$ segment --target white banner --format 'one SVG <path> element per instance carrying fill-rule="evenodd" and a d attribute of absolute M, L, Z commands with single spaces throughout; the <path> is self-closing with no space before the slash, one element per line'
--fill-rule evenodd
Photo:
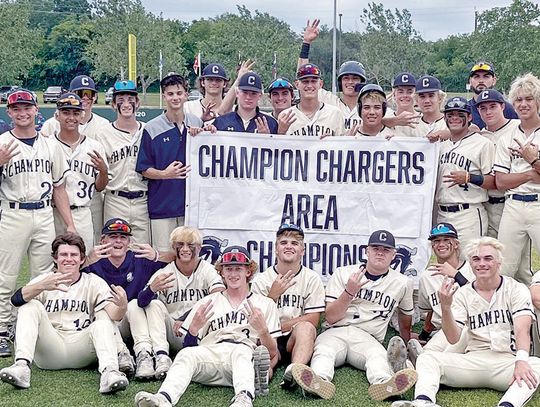
<path fill-rule="evenodd" d="M 187 184 L 186 224 L 198 227 L 205 237 L 201 255 L 214 262 L 228 245 L 241 245 L 248 248 L 253 259 L 259 263 L 262 270 L 274 263 L 274 248 L 275 234 L 281 223 L 294 223 L 304 228 L 306 248 L 304 264 L 320 273 L 325 282 L 336 267 L 357 263 L 365 258 L 365 248 L 370 234 L 377 229 L 387 229 L 396 236 L 397 254 L 392 266 L 405 274 L 417 278 L 428 262 L 431 252 L 427 239 L 431 225 L 433 199 L 436 180 L 438 155 L 437 146 L 419 138 L 394 138 L 390 140 L 375 138 L 330 137 L 322 140 L 311 137 L 275 136 L 241 133 L 219 132 L 213 135 L 205 134 L 189 138 L 188 147 L 191 170 Z"/>

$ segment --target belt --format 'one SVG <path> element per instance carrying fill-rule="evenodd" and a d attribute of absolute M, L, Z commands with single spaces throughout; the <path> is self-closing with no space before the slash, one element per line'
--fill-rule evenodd
<path fill-rule="evenodd" d="M 42 209 L 51 205 L 51 200 L 43 200 L 45 201 L 33 202 L 9 202 L 9 208 L 13 209 L 34 210 L 38 209 Z"/>
<path fill-rule="evenodd" d="M 447 206 L 439 205 L 440 210 L 444 212 L 456 212 L 467 209 L 471 206 L 468 204 L 460 204 L 458 205 L 453 205 Z"/>
<path fill-rule="evenodd" d="M 524 202 L 534 202 L 538 201 L 538 194 L 525 195 L 521 194 L 512 194 L 511 197 L 514 200 L 516 200 Z"/>
<path fill-rule="evenodd" d="M 488 203 L 491 204 L 499 204 L 504 203 L 506 198 L 504 197 L 492 197 L 490 196 L 488 200 Z"/>
<path fill-rule="evenodd" d="M 117 195 L 124 198 L 129 199 L 135 199 L 147 196 L 147 191 L 131 191 L 127 192 L 123 191 L 110 191 L 113 195 Z"/>

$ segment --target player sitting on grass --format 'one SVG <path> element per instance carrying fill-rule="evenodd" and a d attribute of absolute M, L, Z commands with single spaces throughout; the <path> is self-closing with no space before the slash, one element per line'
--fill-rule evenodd
<path fill-rule="evenodd" d="M 26 285 L 16 291 L 11 300 L 14 307 L 19 307 L 16 331 L 15 364 L 0 371 L 0 380 L 16 387 L 25 389 L 30 387 L 30 365 L 34 361 L 39 368 L 53 370 L 82 368 L 98 361 L 101 376 L 99 392 L 106 394 L 124 390 L 128 384 L 126 376 L 118 370 L 118 364 L 113 321 L 122 320 L 127 308 L 127 299 L 125 291 L 119 286 L 109 287 L 104 280 L 93 274 L 81 273 L 80 268 L 84 262 L 86 249 L 82 238 L 75 234 L 67 233 L 57 237 L 52 244 L 52 255 L 56 266 L 56 270 L 33 279 Z"/>
<path fill-rule="evenodd" d="M 249 292 L 249 283 L 258 267 L 257 263 L 250 259 L 246 249 L 239 246 L 231 246 L 224 251 L 221 260 L 216 264 L 216 268 L 223 278 L 227 290 L 212 294 L 198 301 L 181 327 L 181 331 L 185 336 L 184 347 L 178 354 L 157 394 L 139 392 L 135 397 L 135 404 L 139 407 L 164 407 L 176 405 L 191 381 L 209 385 L 234 386 L 235 395 L 230 407 L 251 407 L 255 390 L 254 381 L 255 377 L 252 360 L 258 344 L 267 348 L 271 358 L 275 358 L 278 352 L 275 337 L 281 335 L 277 306 L 270 298 Z M 258 372 L 262 375 L 268 372 Z"/>
<path fill-rule="evenodd" d="M 282 386 L 289 389 L 293 385 L 292 374 L 292 364 L 297 363 L 308 364 L 311 358 L 321 314 L 325 307 L 325 293 L 321 278 L 316 272 L 303 266 L 301 262 L 305 251 L 304 246 L 304 231 L 295 224 L 282 224 L 277 231 L 275 247 L 277 260 L 275 265 L 270 267 L 263 273 L 257 275 L 252 284 L 252 291 L 265 295 L 277 303 L 283 335 L 278 338 L 279 362 L 286 366 Z"/>
<path fill-rule="evenodd" d="M 367 380 L 370 384 L 369 395 L 376 400 L 383 400 L 389 397 L 402 394 L 414 385 L 417 373 L 412 369 L 406 368 L 396 372 L 392 366 L 400 364 L 404 368 L 407 357 L 405 344 L 401 342 L 401 352 L 387 352 L 382 344 L 393 312 L 398 308 L 400 333 L 405 342 L 409 340 L 413 310 L 412 283 L 407 277 L 389 267 L 396 253 L 394 236 L 389 231 L 379 230 L 370 235 L 367 250 L 368 262 L 337 268 L 331 277 L 326 288 L 326 321 L 329 327 L 316 338 L 314 353 L 310 367 L 300 364 L 293 365 L 292 372 L 295 381 L 306 391 L 326 399 L 332 398 L 335 393 L 335 386 L 331 381 L 334 375 L 335 368 L 347 363 L 358 369 L 366 371 Z M 397 354 L 401 360 L 393 360 L 388 357 Z"/>
<path fill-rule="evenodd" d="M 487 236 L 472 241 L 467 248 L 467 255 L 476 280 L 457 290 L 458 286 L 453 279 L 446 278 L 438 293 L 442 312 L 442 329 L 449 343 L 454 345 L 460 340 L 462 329 L 467 326 L 469 333 L 469 340 L 464 354 L 431 351 L 422 353 L 417 360 L 418 381 L 415 390 L 415 401 L 395 401 L 391 407 L 439 407 L 435 402 L 440 384 L 458 388 L 489 388 L 501 391 L 506 391 L 498 405 L 506 407 L 521 407 L 531 398 L 537 388 L 540 371 L 540 358 L 529 357 L 531 323 L 535 317 L 530 294 L 526 286 L 509 277 L 501 276 L 500 270 L 503 259 L 502 255 L 503 245 L 495 239 Z"/>

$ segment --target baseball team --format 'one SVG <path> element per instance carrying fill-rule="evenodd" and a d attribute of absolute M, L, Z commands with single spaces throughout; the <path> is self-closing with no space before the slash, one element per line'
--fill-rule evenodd
<path fill-rule="evenodd" d="M 468 76 L 473 98 L 447 97 L 437 77 L 401 72 L 395 77 L 390 96 L 377 84 L 367 84 L 366 70 L 359 61 L 343 62 L 338 73 L 339 96 L 324 90 L 319 68 L 309 60 L 310 45 L 319 35 L 319 19 L 307 22 L 294 83 L 277 77 L 267 88 L 273 110 L 267 115 L 258 108 L 265 90 L 251 60 L 243 62 L 233 83 L 221 63 L 209 63 L 198 80 L 202 99 L 187 102 L 189 86 L 184 76 L 170 72 L 160 83 L 166 110 L 146 124 L 136 119 L 140 101 L 135 82 L 126 80 L 115 82 L 112 105 L 117 117 L 112 123 L 92 112 L 97 93 L 93 79 L 83 74 L 72 79 L 69 91 L 58 98 L 56 114 L 36 132 L 37 101 L 32 93 L 20 88 L 7 97 L 7 113 L 14 127 L 0 135 L 0 357 L 14 357 L 14 364 L 0 370 L 0 380 L 22 390 L 30 387 L 32 363 L 41 369 L 78 369 L 98 362 L 101 394 L 115 393 L 128 387 L 128 379 L 163 381 L 157 393 L 140 392 L 135 395 L 135 406 L 175 406 L 191 382 L 235 388 L 230 407 L 251 407 L 256 396 L 266 396 L 275 369 L 284 366 L 281 388 L 331 400 L 337 391 L 332 381 L 336 368 L 347 364 L 366 373 L 371 399 L 392 401 L 391 407 L 437 407 L 436 395 L 441 384 L 456 388 L 489 388 L 504 392 L 497 406 L 522 407 L 533 397 L 540 380 L 540 340 L 537 317 L 540 311 L 540 274 L 532 272 L 531 248 L 540 253 L 540 79 L 529 73 L 514 79 L 507 99 L 495 89 L 497 78 L 493 65 L 483 60 L 473 65 Z M 200 257 L 203 237 L 198 229 L 185 225 L 187 162 L 186 139 L 202 132 L 225 131 L 313 136 L 328 144 L 334 137 L 423 137 L 441 146 L 430 239 L 434 260 L 422 274 L 416 290 L 411 279 L 390 267 L 396 253 L 396 241 L 390 230 L 374 230 L 367 244 L 367 262 L 335 268 L 325 287 L 319 274 L 303 265 L 304 231 L 299 225 L 284 223 L 276 229 L 275 264 L 261 272 L 245 246 L 228 246 L 214 265 Z M 31 281 L 16 287 L 23 259 L 27 257 Z M 414 310 L 421 314 L 423 324 L 420 334 L 412 331 Z M 398 334 L 383 345 L 393 315 Z M 414 400 L 398 399 L 414 385 Z M 293 104 L 296 89 L 300 100 Z"/>

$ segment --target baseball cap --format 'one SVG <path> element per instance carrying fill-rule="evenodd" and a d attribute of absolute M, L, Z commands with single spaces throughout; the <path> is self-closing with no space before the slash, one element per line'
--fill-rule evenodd
<path fill-rule="evenodd" d="M 261 93 L 263 92 L 263 89 L 261 77 L 255 72 L 248 72 L 241 77 L 239 81 L 238 89 L 246 91 L 251 91 Z"/>
<path fill-rule="evenodd" d="M 90 90 L 96 92 L 96 90 L 95 83 L 93 79 L 86 75 L 77 75 L 70 83 L 69 89 L 71 93 L 80 90 Z"/>
<path fill-rule="evenodd" d="M 441 83 L 435 76 L 426 75 L 419 78 L 416 82 L 416 93 L 436 92 L 441 90 Z"/>
<path fill-rule="evenodd" d="M 113 91 L 113 95 L 124 93 L 137 95 L 138 94 L 136 85 L 133 81 L 129 80 L 121 80 L 123 81 L 118 81 L 114 84 Z"/>
<path fill-rule="evenodd" d="M 314 64 L 304 64 L 304 65 L 299 66 L 296 77 L 298 81 L 299 80 L 312 77 L 321 79 L 321 72 L 318 66 Z"/>
<path fill-rule="evenodd" d="M 70 92 L 61 95 L 57 100 L 56 105 L 58 110 L 70 109 L 79 110 L 83 110 L 82 101 L 80 97 L 74 93 Z"/>
<path fill-rule="evenodd" d="M 101 234 L 104 235 L 115 234 L 119 234 L 131 236 L 132 232 L 131 226 L 124 220 L 120 218 L 112 218 L 106 222 L 102 230 Z"/>
<path fill-rule="evenodd" d="M 223 251 L 221 259 L 221 265 L 249 265 L 251 262 L 248 251 L 244 247 L 240 246 L 230 246 Z"/>
<path fill-rule="evenodd" d="M 458 111 L 466 112 L 467 113 L 471 113 L 471 107 L 466 99 L 462 97 L 457 96 L 450 99 L 445 103 L 444 107 L 443 112 Z"/>
<path fill-rule="evenodd" d="M 484 71 L 489 73 L 493 75 L 495 75 L 495 73 L 493 65 L 487 62 L 483 61 L 479 62 L 474 65 L 473 66 L 470 71 L 469 77 L 473 75 L 476 72 L 480 71 Z"/>
<path fill-rule="evenodd" d="M 206 66 L 203 70 L 201 76 L 201 78 L 211 77 L 216 78 L 220 78 L 224 80 L 229 80 L 226 73 L 225 69 L 223 65 L 218 63 L 211 63 Z"/>
<path fill-rule="evenodd" d="M 37 102 L 33 95 L 30 91 L 24 89 L 20 89 L 16 91 L 9 94 L 7 100 L 7 105 L 8 107 L 17 103 L 26 104 L 37 106 Z"/>
<path fill-rule="evenodd" d="M 433 227 L 428 238 L 428 240 L 432 240 L 438 237 L 445 236 L 449 237 L 458 238 L 458 234 L 457 231 L 453 225 L 449 223 L 442 222 Z"/>
<path fill-rule="evenodd" d="M 392 87 L 394 88 L 400 86 L 416 86 L 416 80 L 415 76 L 410 73 L 406 72 L 402 72 L 397 75 L 394 79 Z"/>
<path fill-rule="evenodd" d="M 295 90 L 291 82 L 284 78 L 277 78 L 269 85 L 268 89 L 268 93 L 270 93 L 274 90 L 282 89 L 286 89 L 291 91 Z"/>
<path fill-rule="evenodd" d="M 381 246 L 390 248 L 395 249 L 395 239 L 392 233 L 388 231 L 384 230 L 379 230 L 372 233 L 370 237 L 368 242 L 368 246 Z"/>
<path fill-rule="evenodd" d="M 478 96 L 476 102 L 475 100 L 475 105 L 477 106 L 482 103 L 487 102 L 492 102 L 505 103 L 504 97 L 501 93 L 494 89 L 489 89 L 482 91 Z"/>
<path fill-rule="evenodd" d="M 277 238 L 278 237 L 282 234 L 287 231 L 291 231 L 298 232 L 303 238 L 304 236 L 304 232 L 302 228 L 294 224 L 288 223 L 284 223 L 282 224 L 281 224 L 276 234 Z"/>

